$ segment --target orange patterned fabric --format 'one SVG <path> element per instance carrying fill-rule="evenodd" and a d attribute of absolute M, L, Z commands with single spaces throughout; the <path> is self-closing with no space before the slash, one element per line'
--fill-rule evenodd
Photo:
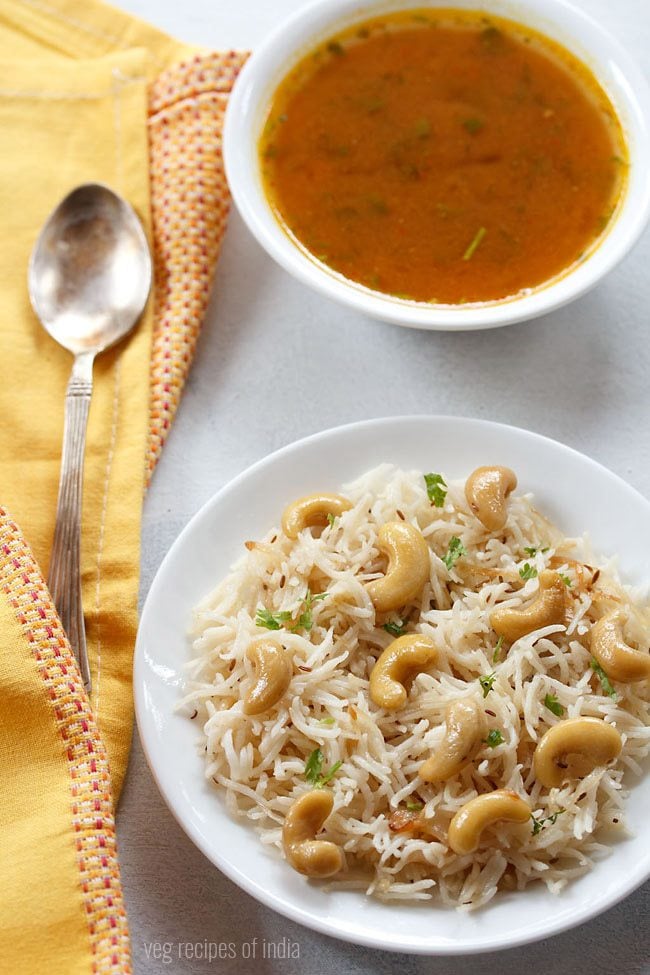
<path fill-rule="evenodd" d="M 80 678 L 77 665 L 42 576 L 21 533 L 4 508 L 0 508 L 0 589 L 13 610 L 34 657 L 54 719 L 67 765 L 74 845 L 91 951 L 93 973 L 131 973 L 128 928 L 120 880 L 110 779 L 106 752 Z"/>
<path fill-rule="evenodd" d="M 221 136 L 227 97 L 247 55 L 232 51 L 198 56 L 165 71 L 152 85 L 149 96 L 150 165 L 155 267 L 155 317 L 151 373 L 151 404 L 147 480 L 151 477 L 171 425 L 189 371 L 202 321 L 206 312 L 214 271 L 224 234 L 229 207 L 229 196 L 223 166 Z"/>

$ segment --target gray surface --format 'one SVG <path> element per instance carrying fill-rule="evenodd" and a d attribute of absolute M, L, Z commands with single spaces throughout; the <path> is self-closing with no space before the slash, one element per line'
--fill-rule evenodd
<path fill-rule="evenodd" d="M 575 304 L 544 319 L 491 332 L 458 334 L 414 332 L 373 322 L 311 293 L 272 264 L 233 214 L 219 269 L 214 299 L 185 397 L 146 503 L 142 555 L 142 593 L 146 593 L 160 561 L 184 524 L 217 489 L 253 462 L 282 445 L 326 427 L 374 416 L 430 412 L 484 417 L 525 427 L 555 438 L 594 457 L 650 497 L 649 375 L 650 235 L 599 288 Z M 163 804 L 136 741 L 118 818 L 122 870 L 130 921 L 136 975 L 161 972 L 314 975 L 327 972 L 364 973 L 488 973 L 497 965 L 505 975 L 558 975 L 597 972 L 601 975 L 650 974 L 646 948 L 650 899 L 649 884 L 603 916 L 573 931 L 527 948 L 463 959 L 405 957 L 351 946 L 301 928 L 254 901 L 221 875 L 190 843 Z M 301 6 L 301 0 L 239 0 L 237 5 L 206 0 L 121 0 L 122 5 L 186 40 L 221 46 L 252 47 L 285 14 Z M 617 33 L 650 73 L 650 8 L 647 0 L 579 0 L 579 5 Z M 300 958 L 270 960 L 262 957 L 263 941 L 276 944 L 289 938 Z M 233 945 L 234 959 L 189 958 L 207 943 Z M 256 958 L 244 959 L 244 954 L 257 936 Z"/>

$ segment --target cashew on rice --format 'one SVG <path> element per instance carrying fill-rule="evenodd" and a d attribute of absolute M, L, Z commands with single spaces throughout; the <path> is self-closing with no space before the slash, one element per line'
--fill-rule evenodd
<path fill-rule="evenodd" d="M 540 628 L 565 622 L 567 605 L 566 586 L 559 573 L 551 570 L 543 570 L 539 577 L 539 589 L 535 600 L 525 609 L 511 608 L 507 606 L 498 607 L 490 614 L 490 623 L 495 632 L 511 643 Z"/>
<path fill-rule="evenodd" d="M 404 705 L 407 699 L 407 692 L 404 684 L 409 678 L 431 666 L 436 661 L 438 653 L 435 644 L 428 637 L 418 634 L 407 634 L 396 639 L 384 650 L 372 668 L 369 680 L 369 693 L 372 700 L 377 706 L 390 710 L 396 709 Z"/>
<path fill-rule="evenodd" d="M 430 568 L 429 548 L 425 539 L 419 530 L 408 522 L 397 521 L 384 524 L 379 530 L 377 544 L 380 551 L 388 556 L 388 567 L 384 576 L 369 583 L 367 589 L 377 612 L 387 612 L 398 609 L 419 596 L 429 578 Z"/>
<path fill-rule="evenodd" d="M 289 863 L 298 872 L 309 877 L 324 878 L 339 872 L 343 865 L 343 856 L 341 850 L 335 843 L 315 838 L 332 811 L 333 805 L 333 797 L 331 792 L 325 789 L 315 789 L 295 799 L 286 816 L 282 835 L 284 852 Z"/>
<path fill-rule="evenodd" d="M 623 614 L 620 608 L 616 608 L 596 622 L 591 629 L 590 638 L 592 655 L 611 679 L 624 683 L 630 683 L 650 678 L 650 654 L 633 649 L 625 641 L 623 635 Z"/>
<path fill-rule="evenodd" d="M 250 644 L 246 652 L 253 664 L 254 672 L 254 681 L 244 697 L 243 709 L 246 714 L 253 715 L 267 710 L 279 701 L 289 686 L 293 673 L 293 664 L 289 650 L 268 639 L 259 639 Z"/>
<path fill-rule="evenodd" d="M 483 466 L 476 469 L 467 479 L 465 486 L 465 493 L 466 499 L 472 511 L 488 531 L 499 531 L 505 526 L 507 518 L 507 498 L 517 485 L 517 477 L 511 469 L 501 466 Z"/>
<path fill-rule="evenodd" d="M 501 789 L 492 792 L 479 795 L 465 803 L 452 819 L 448 831 L 448 842 L 450 847 L 456 854 L 463 855 L 474 852 L 481 843 L 483 831 L 489 827 L 501 821 L 519 823 L 523 823 L 530 819 L 531 813 L 529 805 L 518 795 L 510 790 Z"/>
<path fill-rule="evenodd" d="M 486 733 L 486 723 L 484 711 L 473 698 L 463 698 L 451 702 L 446 708 L 445 735 L 430 758 L 423 763 L 419 771 L 420 779 L 430 783 L 444 781 L 456 774 L 469 762 L 480 748 Z"/>
<path fill-rule="evenodd" d="M 352 503 L 344 497 L 337 494 L 316 493 L 299 498 L 287 506 L 282 516 L 282 528 L 286 536 L 291 539 L 297 539 L 300 532 L 309 527 L 324 526 L 328 524 L 328 520 L 339 516 L 352 508 Z"/>
<path fill-rule="evenodd" d="M 584 777 L 599 766 L 604 766 L 618 757 L 622 748 L 622 739 L 617 729 L 600 718 L 580 717 L 561 721 L 547 730 L 539 742 L 534 752 L 533 765 L 536 777 L 543 786 L 550 789 L 559 787 L 567 780 Z"/>

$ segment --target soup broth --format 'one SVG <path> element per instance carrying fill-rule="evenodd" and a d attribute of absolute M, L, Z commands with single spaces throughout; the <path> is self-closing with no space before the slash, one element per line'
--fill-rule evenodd
<path fill-rule="evenodd" d="M 570 269 L 595 246 L 609 224 L 621 198 L 626 176 L 625 144 L 620 124 L 607 96 L 587 67 L 558 44 L 522 26 L 473 11 L 407 11 L 372 20 L 339 34 L 302 59 L 276 90 L 259 144 L 264 189 L 282 226 L 311 256 L 347 278 L 370 289 L 418 301 L 451 304 L 500 300 L 540 287 Z"/>

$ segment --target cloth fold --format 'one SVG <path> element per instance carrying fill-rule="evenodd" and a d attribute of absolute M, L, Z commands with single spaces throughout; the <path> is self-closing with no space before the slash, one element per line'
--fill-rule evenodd
<path fill-rule="evenodd" d="M 132 657 L 136 625 L 142 497 L 170 428 L 191 361 L 209 295 L 229 206 L 221 154 L 221 128 L 227 95 L 246 55 L 235 52 L 216 54 L 187 46 L 97 0 L 4 0 L 0 12 L 0 128 L 3 134 L 0 180 L 3 233 L 0 242 L 0 354 L 5 380 L 0 387 L 0 501 L 12 514 L 0 513 L 0 746 L 3 792 L 0 802 L 0 836 L 3 885 L 0 889 L 0 958 L 12 972 L 128 972 L 128 939 L 115 856 L 112 817 L 126 770 L 132 725 Z M 30 309 L 25 272 L 34 241 L 49 212 L 75 184 L 103 181 L 124 195 L 136 209 L 152 242 L 155 270 L 154 295 L 136 330 L 123 343 L 96 358 L 85 462 L 82 539 L 82 586 L 93 690 L 88 702 L 45 586 L 55 516 L 62 438 L 64 396 L 73 358 L 47 335 Z"/>

